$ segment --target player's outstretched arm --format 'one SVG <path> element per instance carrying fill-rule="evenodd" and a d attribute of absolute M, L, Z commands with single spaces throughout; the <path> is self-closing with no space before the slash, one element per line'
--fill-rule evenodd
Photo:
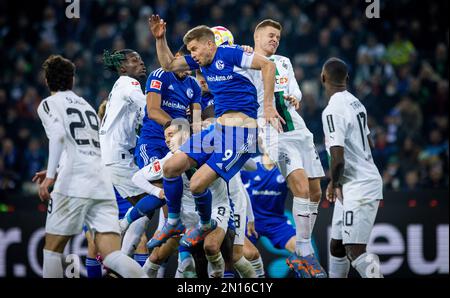
<path fill-rule="evenodd" d="M 259 54 L 255 53 L 252 62 L 251 68 L 254 69 L 261 70 L 263 80 L 264 88 L 264 116 L 265 120 L 269 123 L 276 129 L 280 132 L 282 132 L 282 127 L 279 122 L 285 124 L 285 120 L 281 117 L 274 107 L 273 102 L 276 68 L 275 63 L 271 61 Z"/>
<path fill-rule="evenodd" d="M 327 190 L 327 199 L 333 203 L 336 199 L 343 200 L 342 193 L 342 186 L 340 183 L 344 170 L 345 166 L 344 153 L 344 147 L 338 146 L 332 146 L 330 149 L 331 161 L 330 168 L 330 172 L 331 180 L 329 186 Z"/>
<path fill-rule="evenodd" d="M 166 38 L 166 22 L 157 15 L 152 15 L 149 19 L 149 28 L 156 40 L 156 44 L 157 56 L 162 68 L 166 71 L 173 72 L 190 70 L 190 68 L 186 61 L 184 57 L 175 57 L 168 46 Z"/>

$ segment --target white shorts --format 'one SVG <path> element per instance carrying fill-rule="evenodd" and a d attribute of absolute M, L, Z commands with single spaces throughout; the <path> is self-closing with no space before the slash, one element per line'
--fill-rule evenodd
<path fill-rule="evenodd" d="M 241 179 L 240 172 L 239 172 L 230 180 L 229 185 L 230 197 L 233 204 L 233 217 L 236 229 L 236 234 L 234 240 L 234 245 L 244 245 L 246 225 L 246 218 L 247 200 L 248 194 L 243 183 Z"/>
<path fill-rule="evenodd" d="M 221 204 L 212 208 L 211 218 L 216 220 L 217 226 L 221 228 L 226 232 L 228 227 L 228 222 L 230 218 L 231 212 L 229 204 Z M 198 214 L 195 210 L 190 210 L 181 210 L 180 219 L 187 229 L 198 227 L 200 222 L 200 218 Z"/>
<path fill-rule="evenodd" d="M 312 133 L 307 129 L 297 130 L 280 134 L 277 134 L 271 126 L 269 129 L 269 135 L 263 133 L 264 145 L 271 159 L 275 162 L 281 173 L 286 179 L 292 171 L 299 169 L 304 169 L 309 179 L 310 178 L 319 178 L 325 176 L 322 165 L 314 144 L 314 139 Z"/>
<path fill-rule="evenodd" d="M 45 229 L 46 233 L 50 234 L 67 236 L 80 234 L 83 229 L 83 225 L 87 225 L 90 231 L 94 233 L 96 232 L 103 233 L 109 232 L 116 233 L 120 235 L 120 231 L 118 217 L 118 208 L 115 200 L 99 200 L 83 198 L 70 197 L 52 192 L 48 207 Z"/>
<path fill-rule="evenodd" d="M 133 176 L 139 169 L 135 163 L 133 162 L 129 163 L 117 163 L 108 165 L 105 167 L 110 175 L 112 184 L 118 192 L 122 198 L 126 199 L 127 197 L 131 197 L 139 195 L 144 192 L 136 186 L 132 181 Z"/>
<path fill-rule="evenodd" d="M 335 203 L 332 221 L 331 239 L 342 240 L 344 244 L 367 244 L 369 240 L 374 224 L 377 213 L 380 200 L 378 199 L 366 199 L 358 198 L 357 190 L 351 191 L 345 189 L 345 186 L 343 190 L 344 203 L 342 204 L 338 199 Z"/>

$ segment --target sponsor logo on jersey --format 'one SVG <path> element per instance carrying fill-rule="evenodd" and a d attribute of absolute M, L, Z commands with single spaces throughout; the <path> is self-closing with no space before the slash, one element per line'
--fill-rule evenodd
<path fill-rule="evenodd" d="M 186 95 L 189 96 L 187 97 L 191 99 L 193 97 L 194 93 L 192 89 L 190 88 L 189 87 L 186 91 Z"/>
<path fill-rule="evenodd" d="M 131 84 L 135 86 L 137 86 L 141 84 L 137 81 L 132 81 Z"/>
<path fill-rule="evenodd" d="M 215 64 L 217 69 L 220 70 L 222 70 L 224 67 L 224 62 L 221 60 L 217 60 Z"/>
<path fill-rule="evenodd" d="M 162 83 L 160 82 L 162 81 L 156 80 L 152 80 L 151 83 L 150 87 L 154 89 L 161 90 Z"/>
<path fill-rule="evenodd" d="M 280 196 L 281 194 L 282 193 L 278 191 L 268 190 L 252 190 L 252 195 L 257 196 Z"/>
<path fill-rule="evenodd" d="M 276 84 L 285 85 L 287 85 L 289 81 L 288 77 L 276 76 L 275 80 L 276 82 Z"/>
<path fill-rule="evenodd" d="M 217 76 L 219 75 L 211 76 L 207 76 L 206 78 L 208 82 L 218 82 L 231 80 L 233 79 L 233 75 L 229 74 L 231 75 L 223 76 Z"/>
<path fill-rule="evenodd" d="M 176 109 L 185 110 L 188 108 L 186 106 L 181 104 L 177 102 L 171 102 L 167 100 L 163 100 L 162 105 L 163 106 Z"/>

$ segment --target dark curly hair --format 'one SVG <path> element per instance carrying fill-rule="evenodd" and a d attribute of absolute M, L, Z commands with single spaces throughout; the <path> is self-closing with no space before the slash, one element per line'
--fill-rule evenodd
<path fill-rule="evenodd" d="M 73 87 L 73 80 L 75 73 L 75 65 L 69 60 L 59 55 L 52 55 L 46 59 L 42 66 L 44 71 L 48 86 L 51 92 L 71 90 Z"/>

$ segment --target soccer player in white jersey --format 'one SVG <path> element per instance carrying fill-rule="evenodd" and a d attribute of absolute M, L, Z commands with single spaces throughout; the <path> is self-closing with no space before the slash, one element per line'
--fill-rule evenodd
<path fill-rule="evenodd" d="M 140 55 L 135 51 L 127 49 L 111 52 L 105 51 L 103 61 L 106 68 L 119 75 L 109 95 L 108 101 L 100 130 L 100 142 L 103 161 L 111 177 L 112 183 L 121 197 L 131 202 L 135 206 L 120 222 L 123 233 L 133 221 L 133 228 L 125 234 L 123 251 L 128 251 L 138 243 L 149 219 L 145 218 L 135 221 L 145 215 L 150 218 L 156 209 L 165 204 L 163 197 L 158 197 L 152 194 L 145 194 L 132 183 L 131 178 L 139 169 L 134 161 L 134 150 L 139 129 L 142 123 L 146 102 L 146 98 L 142 91 L 139 80 L 146 78 L 146 69 Z"/>
<path fill-rule="evenodd" d="M 325 89 L 325 93 L 329 101 L 322 114 L 322 121 L 326 148 L 331 158 L 330 170 L 331 180 L 327 188 L 326 198 L 335 204 L 333 216 L 330 248 L 331 256 L 329 273 L 330 277 L 346 278 L 351 264 L 363 278 L 381 278 L 379 259 L 377 255 L 367 252 L 366 248 L 375 220 L 380 200 L 382 199 L 382 179 L 371 155 L 371 142 L 368 136 L 370 132 L 367 123 L 367 111 L 361 102 L 347 90 L 348 72 L 347 65 L 341 59 L 331 58 L 324 64 L 321 76 L 322 83 Z"/>
<path fill-rule="evenodd" d="M 93 235 L 95 244 L 103 259 L 103 264 L 124 277 L 143 277 L 144 273 L 140 266 L 133 260 L 120 251 L 120 230 L 118 220 L 118 209 L 114 197 L 113 187 L 101 161 L 100 145 L 98 138 L 99 120 L 95 111 L 84 99 L 78 96 L 71 90 L 74 82 L 75 66 L 72 62 L 60 56 L 50 56 L 43 64 L 46 82 L 51 94 L 40 103 L 37 111 L 49 139 L 49 156 L 46 177 L 39 185 L 39 196 L 42 201 L 48 201 L 48 213 L 45 227 L 46 233 L 45 238 L 44 253 L 43 277 L 63 278 L 62 254 L 67 243 L 73 236 L 81 232 L 85 223 Z M 49 187 L 54 185 L 53 191 L 49 194 Z"/>
<path fill-rule="evenodd" d="M 289 267 L 295 270 L 298 276 L 317 278 L 326 277 L 326 273 L 320 265 L 315 256 L 311 243 L 311 236 L 317 216 L 319 202 L 321 197 L 320 178 L 324 176 L 324 172 L 314 144 L 313 136 L 306 126 L 304 121 L 297 112 L 302 95 L 294 74 L 293 68 L 289 58 L 275 54 L 279 45 L 282 27 L 280 23 L 270 19 L 265 19 L 256 26 L 254 34 L 255 52 L 267 57 L 276 63 L 276 72 L 274 101 L 276 109 L 286 123 L 282 125 L 284 131 L 277 133 L 271 126 L 263 126 L 263 143 L 271 159 L 276 162 L 277 166 L 284 177 L 293 195 L 293 213 L 296 229 L 296 251 L 287 260 Z M 260 71 L 248 70 L 257 87 L 259 105 L 264 101 L 264 90 L 261 83 L 262 79 Z M 263 111 L 260 106 L 258 117 L 262 117 Z M 289 103 L 296 100 L 296 104 Z"/>

